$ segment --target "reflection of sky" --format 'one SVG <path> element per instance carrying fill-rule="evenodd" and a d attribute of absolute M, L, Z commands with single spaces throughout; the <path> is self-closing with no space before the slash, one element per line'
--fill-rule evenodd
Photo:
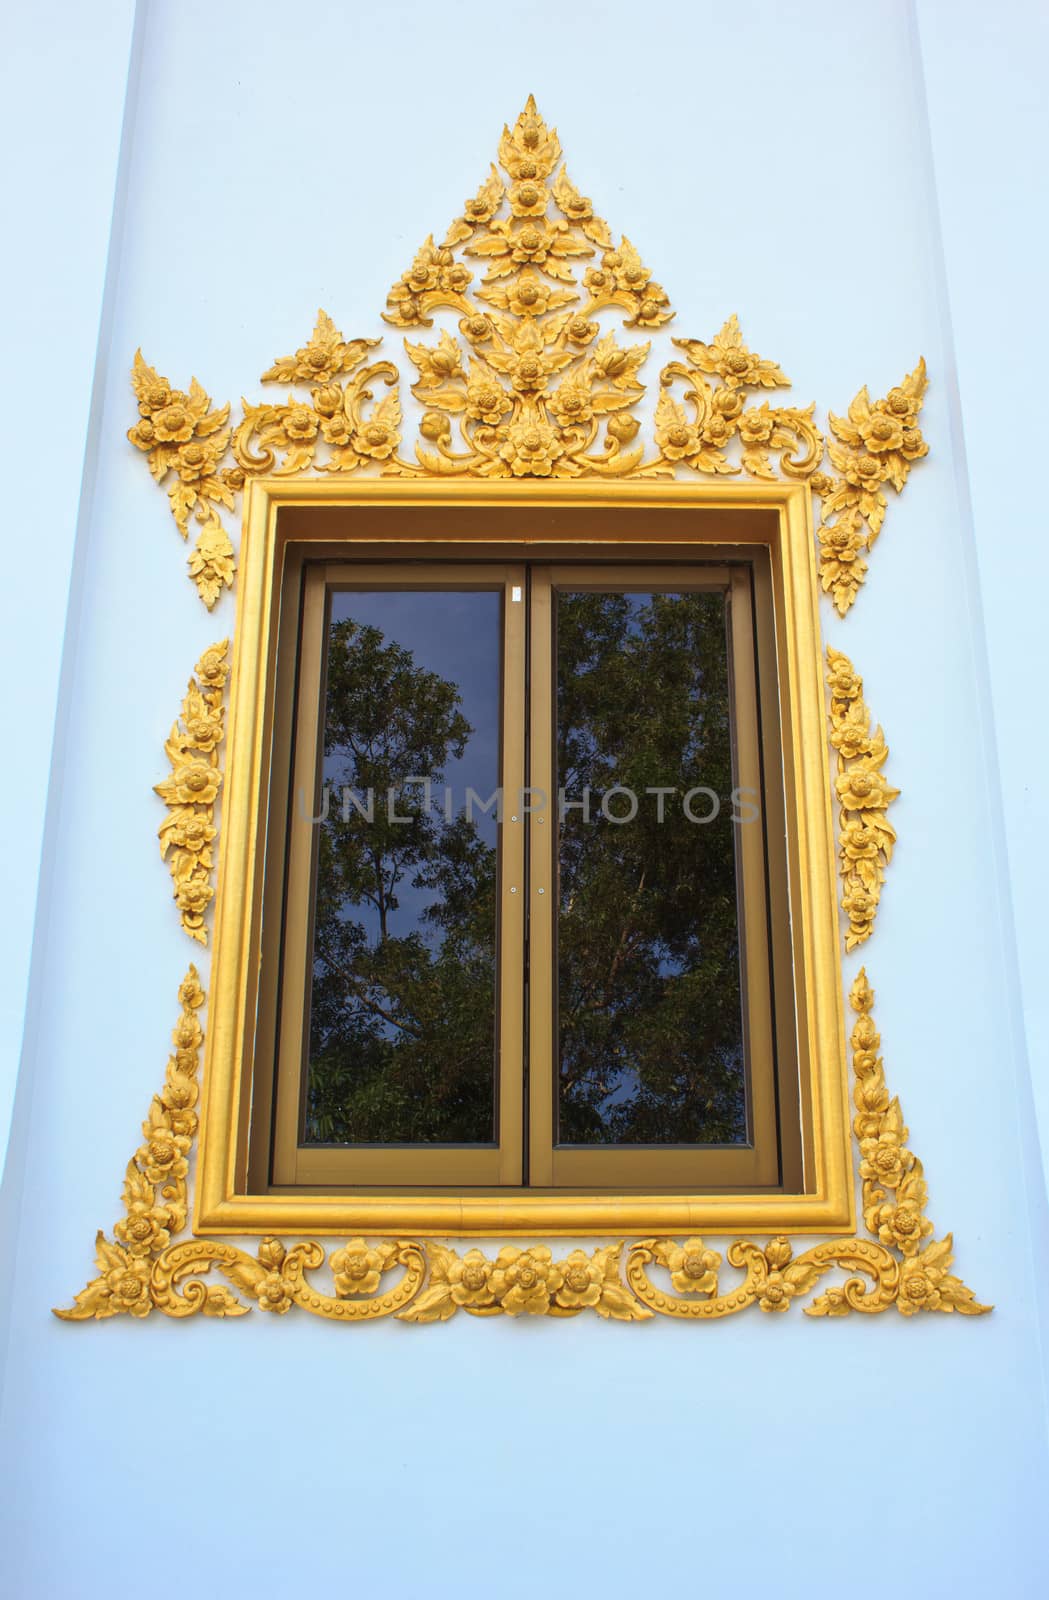
<path fill-rule="evenodd" d="M 450 754 L 442 774 L 434 774 L 433 806 L 436 817 L 442 816 L 445 784 L 452 790 L 452 815 L 463 811 L 467 786 L 486 802 L 498 785 L 501 707 L 502 596 L 500 591 L 438 591 L 433 590 L 333 591 L 331 598 L 331 624 L 351 619 L 359 624 L 377 628 L 386 639 L 410 651 L 416 668 L 435 673 L 458 688 L 461 700 L 459 708 L 473 730 L 460 760 Z M 433 897 L 432 891 L 416 889 L 403 879 L 396 891 L 400 904 L 391 931 L 402 937 L 409 933 Z M 476 803 L 472 811 L 479 836 L 490 846 L 496 843 L 495 807 L 486 815 Z M 378 938 L 378 918 L 366 904 L 352 909 L 350 916 L 365 924 L 371 938 Z M 385 812 L 386 795 L 375 794 L 375 815 Z M 332 793 L 331 813 L 338 816 L 341 797 Z M 418 931 L 427 937 L 427 924 L 419 923 Z"/>
<path fill-rule="evenodd" d="M 670 591 L 651 591 L 638 593 L 627 593 L 623 595 L 627 605 L 626 631 L 630 639 L 641 639 L 643 635 L 643 623 L 651 611 L 655 597 L 671 602 L 677 602 L 687 597 L 683 594 Z"/>
<path fill-rule="evenodd" d="M 657 599 L 673 606 L 693 600 L 706 591 L 649 590 L 638 592 L 628 592 L 610 588 L 600 593 L 617 596 L 625 605 L 621 654 L 643 656 L 648 646 L 645 639 L 646 626 L 651 623 Z M 661 801 L 665 808 L 681 808 L 684 794 L 691 788 L 704 785 L 703 776 L 681 769 L 663 773 L 660 781 L 675 791 Z M 732 824 L 733 806 L 728 793 L 718 796 L 719 806 L 710 821 L 696 821 L 696 826 L 715 826 L 721 831 Z M 692 702 L 700 708 L 704 689 L 703 672 L 698 661 L 692 661 Z M 705 818 L 714 803 L 708 794 L 698 794 L 692 799 L 691 808 L 696 818 Z M 716 624 L 722 654 L 727 653 L 728 644 L 723 610 L 719 609 Z M 646 806 L 651 814 L 658 814 L 658 803 L 655 797 L 638 793 L 638 816 Z M 591 815 L 600 827 L 601 790 L 594 789 L 591 800 Z M 558 593 L 558 603 L 579 599 L 589 591 L 563 590 Z M 617 814 L 621 814 L 628 804 L 625 797 L 620 799 Z M 568 793 L 569 801 L 582 799 L 581 793 Z M 572 730 L 583 734 L 584 747 L 588 737 L 585 728 Z M 589 735 L 594 754 L 600 755 L 593 738 Z M 564 775 L 559 773 L 559 784 L 565 781 Z"/>
<path fill-rule="evenodd" d="M 616 1068 L 607 1075 L 612 1085 L 605 1097 L 593 1107 L 600 1117 L 605 1118 L 633 1102 L 639 1096 L 642 1089 L 642 1079 L 637 1069 L 627 1064 Z M 733 1069 L 742 1078 L 744 1067 L 743 1051 L 741 1047 L 729 1061 Z M 746 1128 L 741 1125 L 738 1137 L 721 1142 L 731 1144 L 742 1144 L 746 1142 Z M 639 1140 L 623 1140 L 628 1144 L 646 1145 L 651 1142 L 664 1144 L 675 1142 L 667 1139 L 653 1141 Z"/>
<path fill-rule="evenodd" d="M 642 633 L 642 622 L 643 616 L 650 608 L 654 597 L 653 592 L 647 593 L 629 593 L 624 596 L 628 606 L 627 625 L 628 635 L 633 638 L 640 638 Z M 680 595 L 667 593 L 661 596 L 669 600 L 678 600 Z"/>

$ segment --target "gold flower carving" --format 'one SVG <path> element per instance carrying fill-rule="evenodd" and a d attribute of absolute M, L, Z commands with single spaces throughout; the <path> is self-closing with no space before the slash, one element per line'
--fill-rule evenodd
<path fill-rule="evenodd" d="M 880 726 L 872 730 L 869 711 L 863 699 L 863 681 L 846 655 L 827 647 L 827 680 L 830 690 L 830 742 L 837 754 L 836 796 L 839 806 L 839 864 L 843 895 L 841 905 L 847 917 L 846 950 L 851 951 L 872 935 L 886 868 L 897 839 L 886 811 L 901 791 L 888 785 L 882 771 L 889 752 Z"/>
<path fill-rule="evenodd" d="M 218 754 L 224 733 L 223 692 L 228 675 L 228 639 L 204 651 L 190 680 L 180 714 L 164 746 L 171 768 L 170 776 L 154 788 L 169 810 L 158 831 L 162 858 L 168 860 L 175 899 L 184 931 L 199 943 L 207 945 L 205 914 L 213 897 L 213 846 L 216 838 L 215 807 L 222 780 Z"/>
<path fill-rule="evenodd" d="M 186 540 L 191 512 L 202 528 L 187 566 L 203 603 L 211 610 L 223 587 L 232 587 L 235 566 L 232 544 L 214 508 L 218 503 L 232 510 L 235 506 L 235 490 L 243 486 L 243 475 L 235 469 L 220 467 L 230 444 L 229 404 L 212 411 L 209 397 L 194 377 L 188 393 L 174 389 L 137 351 L 132 370 L 132 384 L 138 404 L 139 420 L 128 432 L 128 440 L 147 455 L 149 470 L 157 483 L 169 481 L 168 496 L 179 532 Z"/>
<path fill-rule="evenodd" d="M 255 1254 L 225 1242 L 192 1238 L 174 1243 L 171 1236 L 187 1226 L 187 1167 L 197 1127 L 197 1072 L 203 1035 L 198 1016 L 206 998 L 192 966 L 178 991 L 181 1010 L 163 1088 L 143 1125 L 143 1142 L 129 1162 L 124 1185 L 124 1214 L 109 1237 L 100 1231 L 96 1241 L 97 1275 L 57 1317 L 73 1321 L 162 1313 L 169 1317 L 242 1315 L 254 1305 L 278 1316 L 295 1307 L 334 1321 L 359 1322 L 390 1316 L 418 1324 L 444 1321 L 462 1311 L 474 1316 L 574 1316 L 589 1310 L 606 1319 L 640 1322 L 655 1314 L 695 1321 L 718 1319 L 757 1305 L 763 1313 L 786 1313 L 797 1300 L 811 1317 L 896 1311 L 908 1318 L 925 1311 L 978 1315 L 989 1310 L 952 1271 L 952 1238 L 933 1239 L 922 1165 L 910 1149 L 898 1099 L 889 1097 L 872 1010 L 874 994 L 862 970 L 852 986 L 855 1132 L 859 1148 L 865 1238 L 827 1241 L 796 1254 L 787 1238 L 730 1242 L 724 1257 L 744 1278 L 728 1286 L 721 1284 L 722 1254 L 698 1237 L 679 1242 L 658 1237 L 570 1251 L 558 1260 L 545 1244 L 502 1248 L 493 1260 L 475 1246 L 462 1253 L 432 1241 L 351 1239 L 328 1254 L 323 1244 L 263 1238 Z M 830 1271 L 845 1272 L 845 1279 L 810 1299 L 811 1292 Z M 331 1288 L 320 1288 L 306 1276 L 326 1266 Z M 665 1272 L 669 1289 L 652 1283 L 651 1268 Z M 223 1282 L 204 1281 L 214 1271 Z"/>
<path fill-rule="evenodd" d="M 885 484 L 902 490 L 912 462 L 928 452 L 917 423 L 926 381 L 924 361 L 881 401 L 861 389 L 843 419 L 830 413 L 831 444 L 814 422 L 815 408 L 776 404 L 768 396 L 791 385 L 778 363 L 751 351 L 733 314 L 710 341 L 674 339 L 681 355 L 663 364 L 651 437 L 637 413 L 651 338 L 620 338 L 621 331 L 663 338 L 673 313 L 668 296 L 627 237 L 618 240 L 569 176 L 556 130 L 548 127 L 531 97 L 513 127 L 502 131 L 498 162 L 438 243 L 430 235 L 389 293 L 384 320 L 403 331 L 433 328 L 435 312 L 455 320 L 429 340 L 404 339 L 417 409 L 415 438 L 406 450 L 398 366 L 370 357 L 379 339 L 346 339 L 323 309 L 308 343 L 271 364 L 260 381 L 286 386 L 285 400 L 243 405 L 243 420 L 231 429 L 228 405 L 216 409 L 195 379 L 186 393 L 176 390 L 137 354 L 132 375 L 140 416 L 128 435 L 168 491 L 177 524 L 185 537 L 191 513 L 203 525 L 189 569 L 208 607 L 233 580 L 233 548 L 215 507 L 233 508 L 248 476 L 374 471 L 383 475 L 501 478 L 739 476 L 804 479 L 823 503 L 818 538 L 821 583 L 842 615 L 853 604 L 886 511 Z M 616 312 L 619 332 L 598 319 Z"/>
<path fill-rule="evenodd" d="M 830 414 L 830 427 L 839 443 L 829 443 L 828 453 L 837 475 L 815 474 L 810 485 L 822 501 L 822 518 L 818 529 L 820 577 L 822 588 L 832 596 L 836 609 L 843 616 L 851 606 L 868 570 L 863 555 L 871 550 L 880 532 L 887 506 L 884 488 L 887 483 L 899 494 L 907 480 L 912 462 L 928 454 L 928 446 L 917 424 L 927 384 L 926 364 L 921 359 L 916 368 L 883 398 L 872 403 L 866 387 L 860 390 L 849 407 L 847 419 Z"/>

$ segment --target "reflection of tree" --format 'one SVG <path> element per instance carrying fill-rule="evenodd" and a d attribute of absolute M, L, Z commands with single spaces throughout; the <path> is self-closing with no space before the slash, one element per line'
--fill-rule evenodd
<path fill-rule="evenodd" d="M 558 951 L 561 1143 L 738 1143 L 745 1131 L 734 841 L 727 800 L 732 787 L 724 601 L 720 595 L 640 596 L 567 594 L 558 605 L 558 781 L 572 801 L 592 790 L 591 823 L 569 809 L 561 828 Z M 461 758 L 471 733 L 456 685 L 416 665 L 410 651 L 350 619 L 330 629 L 325 737 L 325 780 L 333 786 L 329 818 L 320 826 L 306 1137 L 313 1143 L 488 1143 L 494 1134 L 494 1070 L 496 853 L 461 814 L 450 823 L 407 780 L 429 774 L 439 785 L 447 760 Z M 684 818 L 680 795 L 700 783 L 722 797 L 720 819 L 704 827 Z M 635 820 L 618 826 L 600 815 L 600 795 L 617 784 L 635 792 L 640 802 Z M 376 794 L 373 820 L 339 807 L 341 787 Z M 661 824 L 647 788 L 674 786 Z M 407 824 L 389 820 L 385 794 L 392 788 Z"/>
<path fill-rule="evenodd" d="M 320 828 L 306 1135 L 312 1142 L 486 1142 L 493 1138 L 495 850 L 479 838 L 475 824 L 461 816 L 450 823 L 426 805 L 422 788 L 403 788 L 408 779 L 429 775 L 439 784 L 448 756 L 461 757 L 471 733 L 456 685 L 416 666 L 411 653 L 372 627 L 345 620 L 330 629 L 325 737 L 325 780 L 334 786 L 329 816 Z M 373 821 L 351 808 L 345 819 L 339 797 L 343 786 L 376 793 Z M 406 889 L 412 900 L 427 898 L 422 914 L 396 916 Z M 395 814 L 410 822 L 391 821 L 385 801 L 389 789 L 396 791 Z"/>
<path fill-rule="evenodd" d="M 560 1142 L 735 1143 L 746 1137 L 733 826 L 727 801 L 732 788 L 725 616 L 722 595 L 636 596 L 562 593 L 558 605 L 558 772 L 569 801 L 592 789 L 591 824 L 569 809 L 562 824 L 559 934 Z M 709 826 L 689 822 L 682 813 L 681 792 L 701 783 L 722 797 L 721 815 Z M 600 795 L 617 784 L 633 791 L 641 800 L 635 820 L 622 826 L 606 821 L 599 811 Z M 643 793 L 655 786 L 676 786 L 659 824 L 655 797 Z M 609 810 L 622 814 L 627 798 L 610 799 Z"/>

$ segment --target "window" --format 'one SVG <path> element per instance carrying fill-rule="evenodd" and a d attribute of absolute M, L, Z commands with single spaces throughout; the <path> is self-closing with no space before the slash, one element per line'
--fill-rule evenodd
<path fill-rule="evenodd" d="M 258 614 L 250 649 L 238 638 L 216 963 L 230 1015 L 212 1018 L 210 1070 L 226 1093 L 206 1109 L 198 1226 L 263 1225 L 276 1206 L 299 1225 L 442 1231 L 588 1231 L 606 1218 L 639 1231 L 667 1215 L 696 1225 L 703 1209 L 774 1216 L 783 1197 L 826 1218 L 839 1155 L 840 1017 L 831 1083 L 807 1047 L 837 1003 L 814 995 L 797 869 L 812 816 L 799 807 L 798 778 L 826 756 L 799 749 L 792 729 L 802 700 L 788 670 L 783 517 L 613 509 L 602 518 L 565 500 L 538 517 L 523 506 L 439 514 L 418 506 L 325 515 L 294 507 L 269 523 L 266 550 L 244 549 L 241 608 Z M 840 1222 L 851 1210 L 843 1190 L 830 1201 Z"/>

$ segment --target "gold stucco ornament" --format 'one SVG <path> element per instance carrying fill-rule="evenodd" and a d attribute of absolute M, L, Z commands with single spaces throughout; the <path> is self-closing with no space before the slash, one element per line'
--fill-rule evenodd
<path fill-rule="evenodd" d="M 886 813 L 901 791 L 889 785 L 882 770 L 889 752 L 880 726 L 872 729 L 869 711 L 863 699 L 863 681 L 846 655 L 827 647 L 827 680 L 830 690 L 830 742 L 838 757 L 835 792 L 839 807 L 839 866 L 843 897 L 841 903 L 848 919 L 845 942 L 848 952 L 871 938 L 886 870 L 896 841 L 896 832 Z"/>
<path fill-rule="evenodd" d="M 187 1225 L 189 1161 L 196 1132 L 197 1073 L 203 1036 L 198 1016 L 205 997 L 193 966 L 179 988 L 180 1011 L 164 1088 L 151 1104 L 141 1144 L 127 1167 L 123 1215 L 110 1238 L 99 1232 L 96 1243 L 97 1274 L 58 1317 L 74 1321 L 161 1313 L 168 1317 L 242 1315 L 252 1307 L 280 1317 L 295 1307 L 333 1321 L 358 1322 L 391 1316 L 420 1325 L 446 1321 L 461 1311 L 477 1317 L 572 1317 L 590 1310 L 606 1320 L 643 1321 L 655 1315 L 694 1321 L 718 1319 L 754 1307 L 767 1314 L 788 1312 L 797 1301 L 811 1317 L 897 1311 L 908 1319 L 923 1311 L 976 1315 L 988 1311 L 951 1269 L 952 1236 L 933 1240 L 922 1164 L 910 1149 L 899 1103 L 887 1090 L 872 1011 L 874 995 L 863 970 L 852 985 L 855 1133 L 859 1149 L 864 1224 L 871 1237 L 828 1240 L 797 1253 L 788 1238 L 734 1239 L 722 1254 L 702 1238 L 654 1238 L 571 1249 L 557 1257 L 547 1244 L 505 1246 L 491 1259 L 476 1245 L 461 1253 L 447 1244 L 426 1240 L 352 1238 L 329 1252 L 321 1242 L 263 1238 L 254 1254 L 234 1244 L 203 1238 L 171 1241 Z M 833 1270 L 848 1275 L 813 1298 L 812 1291 Z M 726 1287 L 721 1278 L 723 1256 L 743 1279 Z M 320 1287 L 309 1275 L 325 1267 L 332 1287 Z M 653 1267 L 666 1275 L 667 1289 L 651 1281 Z"/>
<path fill-rule="evenodd" d="M 860 390 L 844 419 L 831 414 L 829 451 L 810 407 L 777 406 L 769 393 L 790 387 L 780 365 L 748 347 L 735 315 L 708 341 L 681 338 L 661 370 L 653 426 L 641 421 L 645 360 L 673 314 L 668 297 L 628 238 L 619 242 L 566 172 L 557 138 L 531 100 L 500 142 L 499 161 L 440 241 L 429 236 L 389 295 L 385 320 L 405 330 L 433 328 L 434 313 L 451 313 L 455 326 L 405 343 L 419 416 L 405 424 L 397 365 L 369 359 L 379 339 L 347 339 L 322 310 L 310 340 L 262 374 L 289 392 L 281 402 L 245 405 L 236 429 L 196 381 L 178 392 L 138 355 L 132 372 L 140 419 L 128 434 L 167 491 L 182 536 L 192 516 L 201 527 L 188 567 L 209 609 L 235 578 L 232 544 L 220 518 L 253 475 L 311 472 L 485 478 L 737 476 L 802 479 L 824 503 L 818 535 L 820 582 L 843 616 L 854 601 L 885 512 L 885 483 L 899 491 L 927 447 L 917 425 L 926 381 L 924 362 L 881 401 Z M 252 1307 L 280 1318 L 294 1307 L 336 1322 L 394 1317 L 424 1325 L 456 1316 L 565 1317 L 591 1311 L 608 1320 L 713 1320 L 751 1307 L 781 1315 L 799 1303 L 809 1315 L 986 1311 L 952 1270 L 952 1237 L 934 1238 L 922 1165 L 910 1149 L 899 1103 L 887 1091 L 865 973 L 851 988 L 856 1141 L 866 1237 L 834 1239 L 798 1251 L 789 1239 L 653 1238 L 555 1250 L 541 1243 L 506 1246 L 493 1255 L 429 1240 L 352 1238 L 332 1244 L 265 1237 L 254 1250 L 185 1232 L 196 1132 L 203 990 L 192 966 L 178 993 L 181 1008 L 163 1090 L 154 1098 L 124 1181 L 122 1218 L 96 1242 L 96 1275 L 60 1318 L 242 1316 Z M 228 662 L 226 640 L 202 655 L 166 747 L 172 773 L 157 789 L 169 810 L 160 835 L 184 929 L 200 944 L 207 940 Z M 827 653 L 847 948 L 869 939 L 895 834 L 885 812 L 897 793 L 884 779 L 885 741 L 863 705 L 863 685 L 847 656 Z M 830 1272 L 846 1276 L 813 1293 Z"/>
<path fill-rule="evenodd" d="M 849 407 L 846 419 L 830 414 L 830 428 L 840 444 L 830 443 L 827 451 L 838 476 L 817 475 L 811 485 L 822 501 L 822 519 L 816 535 L 820 542 L 820 578 L 823 589 L 831 595 L 837 610 L 844 615 L 851 606 L 868 570 L 863 555 L 872 549 L 881 529 L 887 507 L 884 489 L 888 483 L 899 494 L 907 480 L 912 462 L 928 454 L 928 446 L 917 424 L 927 385 L 926 363 L 921 359 L 913 371 L 883 398 L 872 403 L 866 386 L 860 390 Z"/>
<path fill-rule="evenodd" d="M 213 846 L 216 838 L 215 809 L 222 780 L 218 753 L 224 734 L 223 692 L 229 670 L 227 639 L 204 652 L 189 683 L 179 717 L 164 746 L 172 770 L 169 777 L 155 786 L 155 793 L 164 801 L 169 813 L 158 829 L 162 859 L 168 860 L 175 899 L 184 931 L 198 943 L 207 944 L 205 915 L 213 897 Z"/>
<path fill-rule="evenodd" d="M 209 397 L 194 377 L 187 392 L 177 390 L 136 352 L 132 370 L 132 384 L 138 402 L 139 420 L 128 432 L 129 441 L 146 454 L 150 472 L 157 483 L 167 482 L 171 509 L 182 538 L 187 539 L 191 513 L 202 527 L 187 566 L 202 600 L 210 610 L 224 586 L 232 587 L 234 572 L 233 546 L 214 508 L 219 504 L 234 510 L 236 489 L 242 486 L 243 477 L 233 469 L 220 469 L 230 443 L 229 404 L 212 411 Z"/>
<path fill-rule="evenodd" d="M 429 234 L 388 294 L 384 321 L 405 332 L 432 329 L 438 316 L 455 320 L 428 339 L 404 338 L 415 414 L 404 415 L 399 367 L 390 359 L 371 360 L 379 338 L 346 338 L 323 309 L 309 341 L 267 367 L 261 382 L 286 386 L 286 399 L 242 405 L 242 420 L 231 429 L 228 405 L 215 409 L 195 378 L 186 392 L 176 390 L 137 354 L 132 375 L 140 418 L 127 437 L 145 454 L 155 480 L 166 482 L 177 524 L 185 537 L 191 513 L 202 525 L 189 572 L 209 608 L 234 578 L 233 548 L 217 508 L 232 510 L 247 478 L 258 475 L 377 473 L 401 477 L 645 479 L 702 476 L 805 480 L 823 503 L 818 537 L 820 582 L 843 616 L 854 602 L 886 511 L 885 486 L 901 491 L 913 463 L 929 450 L 917 424 L 927 380 L 924 362 L 879 401 L 861 388 L 844 417 L 829 413 L 830 445 L 815 420 L 815 407 L 780 404 L 769 394 L 791 387 L 778 362 L 752 351 L 734 314 L 707 340 L 668 337 L 671 301 L 630 238 L 614 234 L 567 172 L 557 132 L 546 124 L 531 96 L 513 126 L 504 128 L 495 165 L 438 242 Z M 653 427 L 633 414 L 647 389 L 641 374 L 655 337 L 664 344 Z"/>

